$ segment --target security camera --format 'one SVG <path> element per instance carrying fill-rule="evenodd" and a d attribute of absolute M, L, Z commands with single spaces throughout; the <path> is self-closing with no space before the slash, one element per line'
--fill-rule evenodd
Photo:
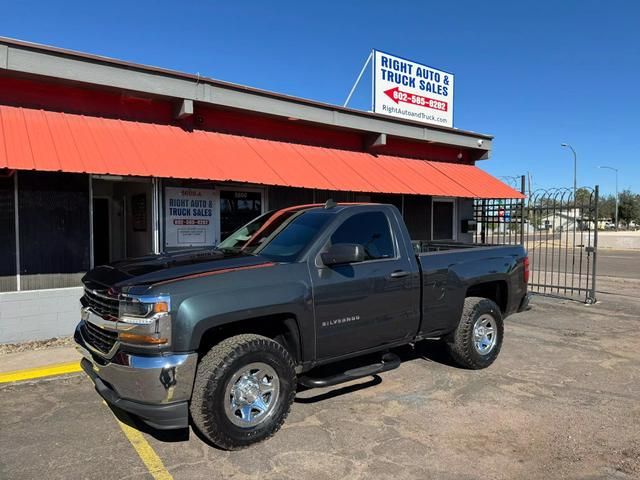
<path fill-rule="evenodd" d="M 485 140 L 480 139 L 476 141 L 478 142 L 477 143 L 478 147 L 481 147 L 483 145 L 484 141 Z"/>

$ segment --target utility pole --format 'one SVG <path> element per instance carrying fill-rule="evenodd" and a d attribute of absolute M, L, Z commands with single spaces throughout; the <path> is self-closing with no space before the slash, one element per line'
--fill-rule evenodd
<path fill-rule="evenodd" d="M 572 229 L 573 233 L 572 272 L 575 271 L 575 259 L 576 237 L 576 231 L 578 211 L 577 194 L 577 155 L 575 149 L 570 145 L 566 143 L 562 143 L 561 146 L 570 148 L 573 154 L 574 162 L 573 189 L 574 202 L 573 215 L 573 225 Z M 596 216 L 596 232 L 597 230 L 597 214 Z M 597 206 L 596 209 L 597 212 Z"/>

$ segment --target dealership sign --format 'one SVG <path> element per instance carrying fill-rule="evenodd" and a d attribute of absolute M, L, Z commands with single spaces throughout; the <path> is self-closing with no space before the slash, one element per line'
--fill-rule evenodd
<path fill-rule="evenodd" d="M 374 99 L 374 112 L 393 116 L 409 120 L 451 127 L 453 126 L 453 108 L 454 76 L 450 73 L 379 51 L 373 51 Z"/>
<path fill-rule="evenodd" d="M 185 247 L 212 246 L 217 243 L 217 227 L 218 221 L 214 222 L 214 213 L 219 212 L 217 191 L 207 189 L 165 187 L 165 247 Z"/>

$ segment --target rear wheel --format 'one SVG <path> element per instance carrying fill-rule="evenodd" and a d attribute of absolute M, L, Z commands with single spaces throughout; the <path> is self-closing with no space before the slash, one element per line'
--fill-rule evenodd
<path fill-rule="evenodd" d="M 446 340 L 448 350 L 453 360 L 461 367 L 472 369 L 479 369 L 486 368 L 494 362 L 500 351 L 503 339 L 504 326 L 500 309 L 492 300 L 478 297 L 467 297 L 465 301 L 462 316 L 457 328 Z"/>
<path fill-rule="evenodd" d="M 270 437 L 280 428 L 288 414 L 295 395 L 296 379 L 293 360 L 286 349 L 280 344 L 266 337 L 250 334 L 245 334 L 228 338 L 212 348 L 201 360 L 198 366 L 190 409 L 194 424 L 206 438 L 219 447 L 230 450 L 242 448 Z"/>

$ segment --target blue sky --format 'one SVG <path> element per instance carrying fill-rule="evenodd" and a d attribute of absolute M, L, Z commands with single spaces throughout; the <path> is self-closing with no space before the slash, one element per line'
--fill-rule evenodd
<path fill-rule="evenodd" d="M 165 67 L 341 105 L 371 48 L 376 48 L 455 73 L 455 127 L 496 135 L 492 158 L 479 164 L 494 175 L 511 176 L 531 172 L 534 188 L 572 185 L 572 153 L 559 145 L 569 141 L 578 152 L 578 183 L 585 186 L 599 183 L 606 194 L 614 191 L 614 172 L 597 169 L 598 165 L 611 165 L 620 168 L 620 187 L 640 191 L 640 150 L 635 144 L 640 134 L 640 3 L 631 0 L 527 2 L 501 1 L 361 1 L 285 2 L 157 1 L 62 2 L 2 1 L 1 35 Z M 370 80 L 366 78 L 349 106 L 370 109 Z"/>

